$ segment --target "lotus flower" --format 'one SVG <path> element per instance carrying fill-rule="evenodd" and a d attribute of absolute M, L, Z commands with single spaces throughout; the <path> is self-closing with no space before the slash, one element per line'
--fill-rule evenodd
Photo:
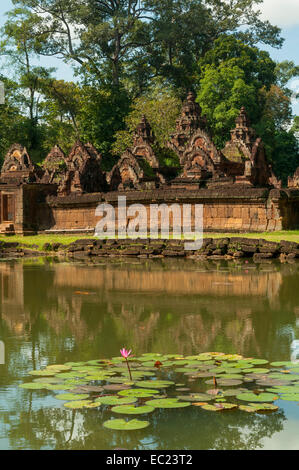
<path fill-rule="evenodd" d="M 129 365 L 128 358 L 131 354 L 132 350 L 129 350 L 129 351 L 124 348 L 120 350 L 120 352 L 122 356 L 126 361 L 131 382 L 133 381 L 132 378 L 131 370 L 130 369 Z"/>
<path fill-rule="evenodd" d="M 132 350 L 127 351 L 124 347 L 123 349 L 120 350 L 120 352 L 123 358 L 124 357 L 126 360 L 131 354 Z"/>

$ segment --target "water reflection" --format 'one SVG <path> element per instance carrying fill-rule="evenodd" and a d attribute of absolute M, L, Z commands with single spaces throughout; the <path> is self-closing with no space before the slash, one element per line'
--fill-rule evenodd
<path fill-rule="evenodd" d="M 20 419 L 18 423 L 12 419 L 9 435 L 11 446 L 15 449 L 19 448 L 42 449 L 49 448 L 74 450 L 89 449 L 93 450 L 122 448 L 140 450 L 165 449 L 208 449 L 223 450 L 227 449 L 240 450 L 244 449 L 251 450 L 262 448 L 262 439 L 269 438 L 283 430 L 283 426 L 285 419 L 283 411 L 268 415 L 251 415 L 239 412 L 224 414 L 214 414 L 192 407 L 183 411 L 164 410 L 156 411 L 154 415 L 146 418 L 152 423 L 147 429 L 130 433 L 115 432 L 107 430 L 98 424 L 111 418 L 111 412 L 105 410 L 92 412 L 66 411 L 60 408 L 44 408 L 37 410 L 20 411 Z"/>
<path fill-rule="evenodd" d="M 255 449 L 263 446 L 264 441 L 287 430 L 285 411 L 265 416 L 253 416 L 237 412 L 228 414 L 213 414 L 194 409 L 157 412 L 151 419 L 151 428 L 127 435 L 106 430 L 99 425 L 99 420 L 110 417 L 110 411 L 72 412 L 63 408 L 51 395 L 40 392 L 32 393 L 16 388 L 28 371 L 48 364 L 115 356 L 121 347 L 128 346 L 138 354 L 151 351 L 188 354 L 209 350 L 241 353 L 245 356 L 265 357 L 270 360 L 287 360 L 296 353 L 296 342 L 299 338 L 299 263 L 254 265 L 243 262 L 198 263 L 190 260 L 147 261 L 125 260 L 117 262 L 104 261 L 96 264 L 64 263 L 49 259 L 22 262 L 18 261 L 0 263 L 0 340 L 5 341 L 6 365 L 0 365 L 0 448 L 59 448 L 82 449 L 132 448 L 187 449 L 194 448 Z M 222 433 L 228 426 L 231 432 Z"/>
<path fill-rule="evenodd" d="M 198 264 L 191 261 L 139 263 L 133 262 L 95 265 L 56 263 L 25 264 L 18 262 L 0 263 L 0 290 L 2 327 L 9 336 L 41 340 L 41 332 L 45 331 L 60 338 L 68 338 L 74 347 L 101 338 L 105 345 L 100 352 L 104 355 L 115 354 L 115 344 L 128 344 L 140 353 L 150 350 L 188 354 L 199 351 L 223 349 L 249 355 L 289 358 L 297 336 L 299 313 L 298 264 L 287 265 L 273 264 L 261 268 L 254 265 L 219 263 Z M 106 349 L 108 336 L 113 348 Z"/>

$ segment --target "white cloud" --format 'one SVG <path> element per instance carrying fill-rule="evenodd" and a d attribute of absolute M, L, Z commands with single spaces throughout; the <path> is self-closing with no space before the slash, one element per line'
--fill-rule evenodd
<path fill-rule="evenodd" d="M 262 17 L 264 20 L 268 20 L 272 23 L 280 27 L 290 27 L 294 26 L 299 25 L 299 0 L 264 0 L 264 3 L 258 7 L 262 13 Z"/>

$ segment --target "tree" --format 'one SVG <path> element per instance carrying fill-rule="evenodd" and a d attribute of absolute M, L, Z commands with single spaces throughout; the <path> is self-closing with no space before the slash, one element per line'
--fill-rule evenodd
<path fill-rule="evenodd" d="M 232 0 L 228 2 L 224 0 L 149 0 L 148 2 L 153 12 L 154 19 L 152 27 L 154 40 L 147 49 L 149 60 L 155 71 L 155 76 L 159 75 L 170 81 L 176 88 L 182 88 L 182 95 L 193 85 L 196 74 L 196 64 L 207 52 L 213 48 L 215 40 L 224 35 L 231 35 L 240 39 L 245 43 L 252 45 L 259 43 L 269 44 L 274 47 L 280 47 L 283 42 L 280 36 L 280 29 L 260 20 L 260 13 L 255 7 L 263 0 Z"/>
<path fill-rule="evenodd" d="M 292 126 L 291 131 L 295 136 L 297 139 L 298 141 L 299 139 L 299 116 L 295 116 L 293 122 Z"/>
<path fill-rule="evenodd" d="M 12 66 L 17 77 L 19 88 L 19 95 L 18 95 L 20 111 L 24 114 L 27 130 L 26 144 L 29 150 L 34 154 L 38 155 L 42 136 L 41 128 L 39 126 L 39 122 L 42 117 L 42 107 L 40 92 L 40 84 L 41 80 L 48 79 L 54 70 L 33 65 L 32 59 L 35 54 L 36 45 L 38 41 L 32 38 L 31 32 L 36 23 L 35 19 L 24 9 L 19 9 L 8 12 L 8 19 L 1 31 L 4 40 L 1 41 L 0 48 L 0 55 L 7 57 L 9 66 Z"/>
<path fill-rule="evenodd" d="M 3 164 L 3 156 L 10 146 L 14 143 L 26 139 L 26 120 L 20 111 L 19 102 L 20 104 L 20 99 L 18 85 L 13 81 L 8 79 L 0 74 L 0 80 L 4 83 L 5 91 L 5 103 L 0 105 L 0 164 Z"/>
<path fill-rule="evenodd" d="M 258 123 L 262 116 L 264 104 L 263 97 L 260 93 L 261 87 L 267 92 L 275 81 L 275 62 L 271 60 L 268 53 L 247 45 L 232 36 L 223 36 L 214 42 L 214 46 L 199 62 L 198 100 L 207 119 L 217 145 L 221 148 L 229 136 L 229 132 L 234 126 L 234 122 L 242 106 L 245 106 L 253 124 Z"/>
<path fill-rule="evenodd" d="M 147 94 L 135 99 L 131 107 L 131 111 L 125 119 L 127 129 L 117 132 L 115 136 L 116 140 L 112 147 L 113 154 L 120 156 L 125 150 L 133 145 L 133 134 L 143 115 L 146 115 L 155 135 L 157 142 L 157 152 L 161 151 L 161 149 L 165 149 L 163 153 L 162 159 L 167 160 L 164 164 L 176 165 L 172 154 L 166 151 L 166 142 L 171 134 L 175 129 L 176 119 L 178 118 L 182 105 L 181 100 L 176 97 L 174 93 L 168 90 L 162 89 L 158 86 L 151 88 Z"/>
<path fill-rule="evenodd" d="M 143 89 L 142 84 L 146 82 L 145 71 L 149 78 L 160 76 L 167 79 L 170 83 L 182 86 L 185 92 L 194 77 L 194 63 L 212 47 L 215 40 L 224 33 L 242 37 L 243 41 L 252 44 L 263 42 L 278 48 L 282 43 L 279 28 L 271 26 L 269 22 L 260 21 L 260 13 L 255 8 L 262 0 L 185 0 L 85 0 L 13 0 L 15 5 L 26 11 L 32 21 L 31 36 L 37 54 L 49 56 L 56 56 L 77 67 L 78 73 L 83 76 L 91 76 L 106 86 L 112 81 L 114 86 L 131 84 L 132 79 L 134 84 L 131 89 Z M 140 70 L 141 74 L 132 73 L 132 62 Z M 140 78 L 143 83 L 135 84 Z M 22 19 L 18 27 L 22 29 Z"/>
<path fill-rule="evenodd" d="M 115 162 L 112 157 L 111 152 L 111 147 L 115 139 L 115 133 L 124 128 L 125 118 L 129 112 L 130 108 L 130 100 L 125 90 L 119 88 L 117 93 L 109 88 L 99 88 L 90 85 L 81 87 L 80 100 L 80 109 L 77 116 L 80 138 L 85 142 L 89 141 L 93 143 L 103 155 L 103 160 L 104 166 L 110 170 Z"/>

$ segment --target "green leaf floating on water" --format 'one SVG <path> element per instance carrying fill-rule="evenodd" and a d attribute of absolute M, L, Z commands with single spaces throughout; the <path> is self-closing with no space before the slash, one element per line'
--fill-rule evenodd
<path fill-rule="evenodd" d="M 282 394 L 279 398 L 282 400 L 286 401 L 290 401 L 299 402 L 299 393 L 291 393 L 287 394 Z"/>
<path fill-rule="evenodd" d="M 273 367 L 285 367 L 290 368 L 288 367 L 296 366 L 296 364 L 289 361 L 280 361 L 275 362 L 272 362 L 270 365 Z"/>
<path fill-rule="evenodd" d="M 47 384 L 59 384 L 65 383 L 64 380 L 56 378 L 57 377 L 40 377 L 32 380 L 35 382 Z"/>
<path fill-rule="evenodd" d="M 276 386 L 272 388 L 267 389 L 268 392 L 273 393 L 279 393 L 290 394 L 299 394 L 299 387 L 298 385 L 292 386 L 287 386 L 283 385 L 281 386 Z"/>
<path fill-rule="evenodd" d="M 219 380 L 217 377 L 217 383 L 222 386 L 237 386 L 242 384 L 243 382 L 243 380 L 231 379 L 220 378 Z M 209 385 L 213 385 L 213 380 L 207 380 L 205 383 Z"/>
<path fill-rule="evenodd" d="M 121 398 L 117 396 L 102 396 L 104 397 L 100 397 L 95 400 L 96 402 L 100 402 L 102 405 L 113 406 L 121 405 L 132 404 L 137 402 L 137 398 L 135 397 L 125 397 Z"/>
<path fill-rule="evenodd" d="M 239 400 L 251 402 L 272 402 L 278 399 L 280 398 L 276 395 L 269 393 L 261 393 L 258 395 L 254 393 L 246 392 L 243 393 L 236 396 L 237 399 Z"/>
<path fill-rule="evenodd" d="M 208 404 L 202 405 L 201 408 L 208 411 L 213 411 L 217 412 L 224 411 L 228 411 L 233 410 L 238 408 L 238 405 L 229 403 L 217 403 L 213 405 Z"/>
<path fill-rule="evenodd" d="M 154 407 L 146 405 L 142 406 L 136 406 L 138 407 L 127 405 L 119 405 L 121 406 L 116 406 L 111 409 L 112 412 L 122 414 L 143 414 L 152 413 L 155 409 Z"/>
<path fill-rule="evenodd" d="M 56 399 L 68 402 L 63 406 L 75 410 L 93 408 L 104 406 L 113 406 L 113 412 L 132 414 L 151 412 L 156 408 L 182 408 L 190 406 L 191 404 L 215 411 L 235 409 L 237 405 L 224 402 L 225 398 L 231 396 L 242 402 L 239 406 L 240 410 L 260 413 L 277 410 L 277 406 L 273 405 L 271 401 L 280 400 L 299 402 L 299 364 L 288 361 L 272 362 L 271 364 L 265 359 L 243 357 L 237 354 L 227 354 L 219 352 L 207 352 L 185 357 L 180 354 L 170 354 L 148 353 L 129 359 L 133 382 L 130 381 L 128 369 L 124 358 L 120 357 L 109 359 L 93 359 L 88 361 L 68 362 L 64 364 L 50 365 L 45 369 L 32 371 L 28 374 L 36 377 L 32 382 L 21 384 L 20 388 L 31 390 L 57 391 Z M 114 426 L 110 429 L 128 429 L 135 423 L 146 423 L 138 420 L 128 421 L 111 419 L 106 427 Z M 217 381 L 218 389 L 208 390 L 204 382 L 214 385 L 214 377 Z M 110 396 L 98 396 L 101 392 L 118 393 Z M 185 374 L 179 380 L 176 372 Z M 254 393 L 247 388 L 261 389 Z M 174 376 L 180 384 L 170 381 Z M 137 403 L 139 399 L 148 399 L 144 402 Z M 168 387 L 172 396 L 168 397 Z M 158 360 L 160 368 L 155 367 Z M 170 389 L 174 384 L 177 389 Z M 178 395 L 183 392 L 187 394 Z M 95 393 L 97 397 L 94 401 Z"/>
<path fill-rule="evenodd" d="M 158 389 L 170 387 L 170 386 L 175 385 L 175 382 L 170 381 L 158 380 L 153 380 L 151 381 L 142 381 L 138 382 L 138 387 L 145 388 L 154 388 L 152 389 L 158 388 Z"/>
<path fill-rule="evenodd" d="M 113 419 L 103 423 L 103 427 L 113 430 L 131 431 L 143 429 L 149 426 L 150 423 L 147 421 L 143 421 L 135 419 L 134 420 L 126 421 L 123 419 Z"/>
<path fill-rule="evenodd" d="M 259 404 L 251 403 L 247 404 L 249 405 L 240 405 L 239 408 L 242 412 L 243 411 L 250 413 L 267 412 L 273 412 L 278 410 L 279 408 L 276 406 L 271 404 L 265 403 Z"/>
<path fill-rule="evenodd" d="M 269 369 L 263 368 L 247 368 L 249 369 L 244 369 L 243 371 L 244 373 L 261 374 L 268 374 L 270 372 Z"/>
<path fill-rule="evenodd" d="M 47 368 L 47 370 L 62 371 L 66 371 L 71 370 L 71 366 L 63 365 L 48 365 Z"/>
<path fill-rule="evenodd" d="M 190 406 L 192 404 L 189 402 L 184 402 L 180 401 L 179 402 L 177 398 L 168 398 L 164 399 L 155 399 L 147 401 L 147 405 L 151 406 L 155 408 L 182 408 Z"/>
<path fill-rule="evenodd" d="M 77 401 L 72 401 L 64 404 L 64 407 L 72 409 L 81 409 L 86 408 L 91 406 L 88 406 L 92 404 L 92 402 L 91 401 L 85 400 L 79 400 Z M 97 407 L 101 405 L 99 404 L 97 404 Z"/>
<path fill-rule="evenodd" d="M 262 359 L 253 359 L 249 360 L 250 363 L 254 365 L 264 365 L 269 363 L 269 361 Z"/>
<path fill-rule="evenodd" d="M 159 391 L 158 390 L 144 389 L 127 389 L 129 390 L 125 390 L 118 392 L 118 395 L 128 397 L 145 398 L 150 397 L 154 395 L 159 393 Z"/>
<path fill-rule="evenodd" d="M 69 384 L 48 384 L 47 386 L 47 390 L 58 391 L 63 391 L 70 390 L 75 387 L 74 386 Z"/>
<path fill-rule="evenodd" d="M 69 401 L 74 401 L 83 400 L 89 398 L 89 395 L 87 394 L 75 394 L 68 393 L 64 394 L 58 394 L 54 397 L 60 400 Z"/>
<path fill-rule="evenodd" d="M 177 397 L 177 399 L 187 402 L 205 402 L 210 401 L 214 399 L 214 397 L 210 395 L 202 393 L 196 393 L 198 394 L 193 393 L 195 394 L 186 395 L 182 395 Z"/>
<path fill-rule="evenodd" d="M 29 372 L 30 375 L 36 376 L 49 377 L 53 376 L 57 374 L 57 372 L 56 370 L 52 370 L 44 369 L 42 370 L 34 370 Z"/>
<path fill-rule="evenodd" d="M 49 384 L 45 383 L 31 382 L 28 383 L 20 384 L 19 387 L 24 389 L 33 390 L 47 390 L 47 388 Z"/>
<path fill-rule="evenodd" d="M 77 401 L 72 401 L 65 403 L 64 402 L 64 407 L 72 409 L 91 409 L 98 408 L 102 405 L 101 404 L 97 402 L 93 402 L 89 400 L 79 400 Z"/>

